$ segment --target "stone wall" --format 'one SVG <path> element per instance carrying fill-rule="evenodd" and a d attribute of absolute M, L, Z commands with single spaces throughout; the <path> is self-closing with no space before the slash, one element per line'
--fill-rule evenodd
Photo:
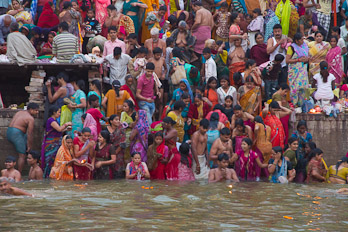
<path fill-rule="evenodd" d="M 348 114 L 340 113 L 337 118 L 327 117 L 321 114 L 297 114 L 297 121 L 302 119 L 307 121 L 308 130 L 313 136 L 313 140 L 319 148 L 323 150 L 324 154 L 324 158 L 329 166 L 330 165 L 334 164 L 343 156 L 345 156 L 348 151 Z"/>
<path fill-rule="evenodd" d="M 3 169 L 4 167 L 4 163 L 5 159 L 8 155 L 12 155 L 18 158 L 18 154 L 16 152 L 14 147 L 11 143 L 7 141 L 6 134 L 7 128 L 16 112 L 20 111 L 18 110 L 4 109 L 0 109 L 0 168 Z M 44 131 L 43 124 L 43 112 L 40 112 L 38 118 L 35 118 L 34 137 L 33 151 L 34 150 L 41 151 L 41 144 L 43 136 Z M 25 169 L 27 169 L 27 165 L 26 164 Z"/>

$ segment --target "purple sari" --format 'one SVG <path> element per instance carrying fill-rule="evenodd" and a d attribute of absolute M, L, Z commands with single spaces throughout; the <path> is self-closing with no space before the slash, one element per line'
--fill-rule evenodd
<path fill-rule="evenodd" d="M 147 147 L 149 129 L 148 124 L 146 113 L 147 112 L 143 110 L 139 110 L 138 112 L 139 116 L 138 117 L 138 121 L 136 125 L 133 129 L 133 130 L 138 130 L 136 138 L 131 142 L 130 149 L 131 154 L 134 152 L 138 152 L 141 154 L 141 158 L 142 162 L 146 162 L 147 160 L 147 153 L 148 145 Z"/>

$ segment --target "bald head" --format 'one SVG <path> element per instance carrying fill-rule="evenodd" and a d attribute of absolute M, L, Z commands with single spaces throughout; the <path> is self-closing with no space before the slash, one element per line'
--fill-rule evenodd
<path fill-rule="evenodd" d="M 4 18 L 4 23 L 5 27 L 9 27 L 12 21 L 12 19 L 10 15 L 5 15 Z"/>

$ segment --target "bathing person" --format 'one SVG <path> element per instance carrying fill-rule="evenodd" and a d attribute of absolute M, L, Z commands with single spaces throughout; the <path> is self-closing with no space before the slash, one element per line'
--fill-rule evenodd
<path fill-rule="evenodd" d="M 227 168 L 229 164 L 229 161 L 230 157 L 225 153 L 223 153 L 218 155 L 217 163 L 218 167 L 210 170 L 209 175 L 209 179 L 208 177 L 209 182 L 216 182 L 226 180 L 235 180 L 233 181 L 239 182 L 239 180 L 235 171 L 232 169 Z"/>
<path fill-rule="evenodd" d="M 6 195 L 23 196 L 29 196 L 33 197 L 33 195 L 22 190 L 18 188 L 14 187 L 12 187 L 8 178 L 4 177 L 0 177 L 0 195 Z"/>
<path fill-rule="evenodd" d="M 21 173 L 17 170 L 14 168 L 16 164 L 16 158 L 12 156 L 8 156 L 5 161 L 5 165 L 6 169 L 1 170 L 1 177 L 5 177 L 9 180 L 7 181 L 17 182 L 21 181 Z"/>
<path fill-rule="evenodd" d="M 30 151 L 28 152 L 27 159 L 28 164 L 31 166 L 28 179 L 31 180 L 42 180 L 43 178 L 43 172 L 40 166 L 39 165 L 39 161 L 41 157 L 41 155 L 39 152 L 30 150 L 32 151 Z"/>

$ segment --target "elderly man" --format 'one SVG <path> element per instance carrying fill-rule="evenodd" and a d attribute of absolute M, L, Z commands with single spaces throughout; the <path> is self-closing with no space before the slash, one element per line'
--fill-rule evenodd
<path fill-rule="evenodd" d="M 27 63 L 34 63 L 36 59 L 36 57 L 35 59 L 37 53 L 31 42 L 29 40 L 25 35 L 18 31 L 19 30 L 19 26 L 17 22 L 13 22 L 15 23 L 11 23 L 10 28 L 11 33 L 8 35 L 7 42 L 7 52 L 6 54 L 10 62 L 18 63 L 19 67 Z"/>
<path fill-rule="evenodd" d="M 144 44 L 144 47 L 148 49 L 147 59 L 153 57 L 153 48 L 154 48 L 158 47 L 162 49 L 163 53 L 163 57 L 166 57 L 166 43 L 164 40 L 160 39 L 159 38 L 159 29 L 157 28 L 152 28 L 150 32 L 151 36 L 151 38 L 146 40 Z"/>
<path fill-rule="evenodd" d="M 16 20 L 13 16 L 9 15 L 5 14 L 7 15 L 1 15 L 0 18 L 0 45 L 2 45 L 6 44 L 6 40 L 8 35 L 10 32 L 10 27 L 11 23 L 17 22 L 16 21 Z"/>
<path fill-rule="evenodd" d="M 72 34 L 68 32 L 69 27 L 68 23 L 64 22 L 61 22 L 58 27 L 59 35 L 55 36 L 53 40 L 52 49 L 52 54 L 57 57 L 57 62 L 60 63 L 69 63 L 69 62 L 74 55 L 78 53 L 79 49 L 78 41 L 77 37 Z"/>
<path fill-rule="evenodd" d="M 205 46 L 205 41 L 209 39 L 211 39 L 211 31 L 214 25 L 213 17 L 210 11 L 202 7 L 202 3 L 198 1 L 197 2 L 193 2 L 192 9 L 195 11 L 196 15 L 194 23 L 191 29 L 191 30 L 193 34 L 196 38 L 196 43 L 194 49 L 194 51 L 200 55 L 203 54 L 203 50 Z"/>

